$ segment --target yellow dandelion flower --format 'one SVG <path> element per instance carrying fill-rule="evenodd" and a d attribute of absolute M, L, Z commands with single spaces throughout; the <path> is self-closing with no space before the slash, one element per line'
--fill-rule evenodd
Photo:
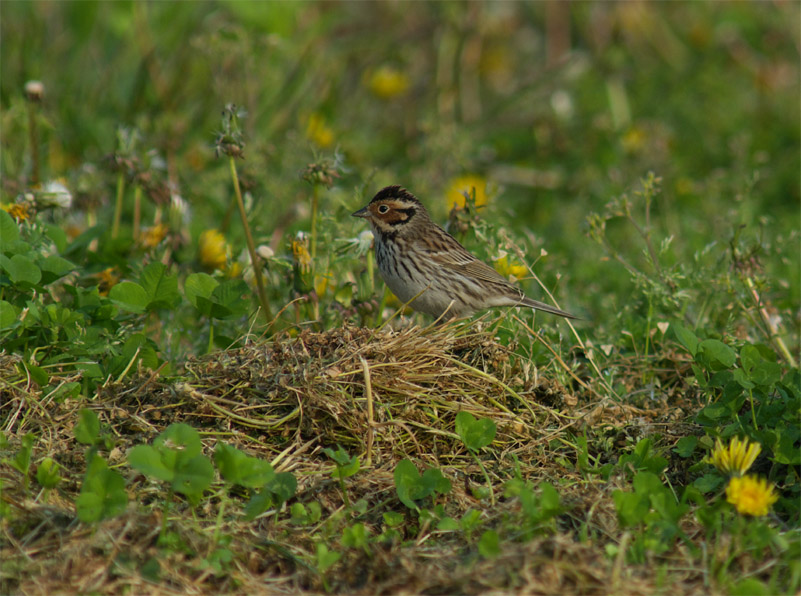
<path fill-rule="evenodd" d="M 402 95 L 406 93 L 410 85 L 409 77 L 404 73 L 392 67 L 384 65 L 380 67 L 371 74 L 368 79 L 367 84 L 372 93 L 381 99 L 388 100 Z"/>
<path fill-rule="evenodd" d="M 114 267 L 109 267 L 94 275 L 98 278 L 98 287 L 100 295 L 107 296 L 111 288 L 119 282 L 120 274 L 118 270 Z"/>
<path fill-rule="evenodd" d="M 735 436 L 730 442 L 728 446 L 724 447 L 721 441 L 717 438 L 714 450 L 707 460 L 722 472 L 727 474 L 741 476 L 749 469 L 761 451 L 761 446 L 757 443 L 750 443 L 747 439 L 742 441 Z"/>
<path fill-rule="evenodd" d="M 227 261 L 228 253 L 228 247 L 222 234 L 217 229 L 210 229 L 201 233 L 198 244 L 198 257 L 202 265 L 208 269 L 224 269 Z"/>
<path fill-rule="evenodd" d="M 772 505 L 778 500 L 778 496 L 774 491 L 774 487 L 764 479 L 751 475 L 740 477 L 732 477 L 726 489 L 727 501 L 735 507 L 739 513 L 744 515 L 759 516 L 767 515 Z"/>
<path fill-rule="evenodd" d="M 475 200 L 476 206 L 484 206 L 487 202 L 487 184 L 486 179 L 477 175 L 469 174 L 453 179 L 446 193 L 446 198 L 448 209 L 451 210 L 455 206 L 464 207 L 465 201 L 464 193 L 471 195 L 475 188 Z"/>
<path fill-rule="evenodd" d="M 2 205 L 1 209 L 5 211 L 19 223 L 30 219 L 31 215 L 27 204 L 21 203 L 12 203 L 10 204 Z"/>
<path fill-rule="evenodd" d="M 306 137 L 319 147 L 323 149 L 330 147 L 334 141 L 334 134 L 332 130 L 327 124 L 323 116 L 317 113 L 312 113 L 308 119 L 306 129 Z"/>
<path fill-rule="evenodd" d="M 295 260 L 301 272 L 306 273 L 311 269 L 312 259 L 308 249 L 306 237 L 300 237 L 292 241 L 292 252 Z"/>
<path fill-rule="evenodd" d="M 146 248 L 153 248 L 159 245 L 166 236 L 168 229 L 167 224 L 161 223 L 144 230 L 140 235 L 139 241 L 141 245 Z"/>
<path fill-rule="evenodd" d="M 316 293 L 318 297 L 324 296 L 328 288 L 329 281 L 329 277 L 321 275 L 316 275 L 314 281 L 314 288 Z"/>
<path fill-rule="evenodd" d="M 646 139 L 646 133 L 643 129 L 633 125 L 622 137 L 621 142 L 624 150 L 629 154 L 637 153 L 644 148 Z"/>
<path fill-rule="evenodd" d="M 242 275 L 243 268 L 241 263 L 235 261 L 226 267 L 224 272 L 226 277 L 230 279 L 236 278 Z"/>
<path fill-rule="evenodd" d="M 493 260 L 494 267 L 502 276 L 506 277 L 513 276 L 517 279 L 521 279 L 528 274 L 528 270 L 526 266 L 513 259 L 510 261 L 508 254 L 502 252 L 500 257 Z"/>

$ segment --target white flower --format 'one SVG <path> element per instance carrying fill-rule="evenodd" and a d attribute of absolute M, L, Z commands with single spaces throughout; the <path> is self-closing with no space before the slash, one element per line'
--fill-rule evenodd
<path fill-rule="evenodd" d="M 261 245 L 256 248 L 256 253 L 265 261 L 270 259 L 275 255 L 274 250 L 270 246 L 266 245 Z"/>
<path fill-rule="evenodd" d="M 188 225 L 191 218 L 190 208 L 187 202 L 177 193 L 172 193 L 171 196 L 169 211 L 169 220 L 173 229 L 180 229 Z"/>
<path fill-rule="evenodd" d="M 563 120 L 567 120 L 571 118 L 574 112 L 574 108 L 572 99 L 569 93 L 563 90 L 556 90 L 551 97 L 551 106 L 557 116 Z"/>
<path fill-rule="evenodd" d="M 41 207 L 57 207 L 67 209 L 71 206 L 72 200 L 72 194 L 62 182 L 57 180 L 53 180 L 45 183 L 41 189 L 35 192 L 36 200 L 37 204 Z"/>

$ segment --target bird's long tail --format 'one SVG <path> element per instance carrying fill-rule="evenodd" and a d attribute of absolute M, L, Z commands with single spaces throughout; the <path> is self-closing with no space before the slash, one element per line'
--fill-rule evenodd
<path fill-rule="evenodd" d="M 567 312 L 539 301 L 534 300 L 527 297 L 524 297 L 519 304 L 533 308 L 539 311 L 545 312 L 570 319 L 579 319 L 581 318 Z"/>

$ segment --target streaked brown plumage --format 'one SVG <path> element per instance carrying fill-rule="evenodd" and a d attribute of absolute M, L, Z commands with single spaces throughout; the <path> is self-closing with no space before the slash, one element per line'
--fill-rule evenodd
<path fill-rule="evenodd" d="M 433 222 L 425 208 L 416 197 L 400 186 L 389 186 L 378 192 L 368 205 L 352 215 L 367 219 L 374 234 L 376 261 L 380 274 L 391 291 L 403 302 L 409 302 L 413 309 L 438 317 L 462 317 L 487 308 L 502 306 L 525 306 L 571 319 L 577 318 L 564 311 L 527 297 L 515 286 L 488 265 L 478 260 L 442 228 Z"/>

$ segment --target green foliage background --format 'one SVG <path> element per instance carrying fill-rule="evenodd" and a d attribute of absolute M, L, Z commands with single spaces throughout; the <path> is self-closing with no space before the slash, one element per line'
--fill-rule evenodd
<path fill-rule="evenodd" d="M 610 562 L 641 564 L 683 545 L 708 587 L 796 591 L 801 583 L 797 534 L 799 482 L 798 370 L 801 309 L 799 4 L 729 2 L 18 2 L 0 2 L 0 177 L 0 204 L 9 209 L 42 192 L 33 179 L 30 121 L 38 123 L 42 181 L 61 179 L 74 198 L 70 209 L 41 209 L 21 225 L 0 211 L 0 349 L 16 356 L 7 390 L 36 385 L 49 401 L 98 398 L 100 390 L 148 368 L 179 382 L 184 359 L 280 330 L 336 329 L 348 322 L 374 327 L 393 311 L 356 241 L 365 224 L 349 216 L 383 186 L 398 183 L 415 193 L 468 248 L 487 261 L 505 252 L 531 266 L 562 307 L 583 317 L 574 336 L 562 321 L 537 315 L 538 343 L 522 321 L 503 320 L 491 331 L 544 377 L 626 407 L 695 408 L 668 440 L 649 428 L 573 428 L 541 448 L 543 460 L 576 472 L 589 488 L 608 487 L 604 508 L 617 512 L 622 536 L 604 536 L 585 519 L 564 517 L 559 492 L 575 487 L 526 484 L 519 468 L 488 471 L 496 423 L 464 412 L 455 429 L 484 475 L 476 503 L 505 493 L 522 501 L 523 533 L 532 538 L 545 527 L 595 541 Z M 230 216 L 233 195 L 228 158 L 215 156 L 223 108 L 231 103 L 240 108 L 244 159 L 235 160 L 256 244 L 272 248 L 265 260 L 268 302 L 278 321 L 265 332 L 250 276 L 203 269 L 197 253 L 202 232 L 223 226 L 234 259 L 247 266 L 244 226 Z M 120 237 L 111 237 L 123 142 L 133 130 L 138 137 L 136 156 L 149 181 L 188 202 L 191 218 L 170 223 L 168 239 L 146 248 L 131 233 L 135 181 L 126 181 Z M 702 459 L 716 440 L 737 436 L 759 443 L 763 451 L 755 470 L 780 493 L 773 516 L 755 520 L 736 515 L 723 498 L 724 478 Z M 83 522 L 121 514 L 127 498 L 124 478 L 95 453 L 112 445 L 98 427 L 75 434 L 91 450 L 77 511 Z M 229 446 L 220 446 L 214 458 L 229 485 L 261 484 L 246 513 L 254 517 L 293 496 L 296 478 Z M 452 489 L 442 472 L 405 459 L 394 470 L 400 500 L 443 531 L 484 529 L 478 508 L 464 512 L 460 522 L 418 505 Z M 164 512 L 176 492 L 199 504 L 215 477 L 211 460 L 198 454 L 190 491 L 161 460 L 179 458 L 165 434 L 152 445 L 134 447 L 133 467 L 171 485 Z M 356 503 L 352 519 L 332 515 L 304 548 L 327 590 L 326 571 L 336 565 L 343 547 L 374 548 Z M 23 475 L 27 492 L 34 463 L 31 413 L 4 418 L 0 462 Z M 487 206 L 451 213 L 446 199 L 454 180 L 467 174 L 487 180 Z M 361 464 L 357 456 L 327 448 L 344 501 Z M 235 556 L 220 539 L 225 506 L 241 497 L 218 485 L 220 503 L 214 534 L 216 572 Z M 484 531 L 476 547 L 483 558 L 497 556 L 517 519 Z M 729 561 L 698 562 L 693 541 L 713 546 L 734 536 Z M 291 503 L 293 524 L 316 526 L 324 509 L 318 501 Z M 293 239 L 314 229 L 319 251 L 307 272 Z M 417 528 L 389 509 L 383 538 L 414 537 Z M 36 473 L 45 495 L 61 481 L 55 456 Z M 141 206 L 143 227 L 165 215 L 161 198 L 147 195 Z M 33 107 L 23 91 L 31 79 L 44 83 L 44 99 Z M 332 171 L 332 186 L 308 184 L 303 172 Z M 110 290 L 97 281 L 112 266 L 121 278 Z M 196 431 L 179 427 L 197 450 L 203 449 Z M 542 299 L 542 288 L 524 278 L 526 291 Z M 13 519 L 12 506 L 0 502 L 0 518 Z M 691 516 L 697 531 L 690 540 L 683 534 Z"/>
<path fill-rule="evenodd" d="M 115 148 L 117 126 L 134 126 L 166 159 L 170 176 L 195 210 L 194 231 L 222 216 L 231 194 L 224 165 L 213 161 L 211 146 L 222 106 L 231 101 L 246 110 L 244 180 L 254 196 L 253 225 L 266 236 L 275 217 L 297 201 L 307 202 L 307 189 L 296 173 L 312 160 L 313 146 L 304 133 L 310 113 L 323 115 L 349 170 L 340 182 L 339 202 L 326 206 L 326 216 L 341 218 L 366 198 L 383 185 L 400 182 L 424 199 L 442 220 L 446 210 L 441 200 L 450 179 L 468 171 L 483 174 L 503 188 L 494 209 L 537 234 L 571 291 L 568 301 L 596 321 L 630 306 L 620 290 L 622 278 L 598 262 L 593 244 L 584 238 L 584 218 L 652 170 L 664 179 L 664 198 L 654 207 L 656 224 L 675 237 L 671 257 L 685 260 L 709 242 L 726 242 L 739 224 L 772 247 L 797 229 L 799 211 L 798 10 L 797 3 L 576 3 L 559 12 L 542 3 L 412 3 L 218 2 L 181 3 L 7 2 L 2 6 L 3 177 L 7 190 L 30 166 L 19 142 L 25 123 L 21 88 L 30 78 L 45 82 L 46 156 L 50 176 L 71 176 L 82 163 L 97 164 Z M 377 98 L 365 83 L 366 75 L 387 64 L 409 76 L 409 92 L 389 101 Z M 797 263 L 791 258 L 766 262 L 769 274 L 789 280 L 779 300 L 783 306 L 799 303 Z M 624 246 L 631 241 L 629 229 L 614 230 L 614 240 Z M 568 47 L 570 55 L 548 52 L 548 43 Z"/>

